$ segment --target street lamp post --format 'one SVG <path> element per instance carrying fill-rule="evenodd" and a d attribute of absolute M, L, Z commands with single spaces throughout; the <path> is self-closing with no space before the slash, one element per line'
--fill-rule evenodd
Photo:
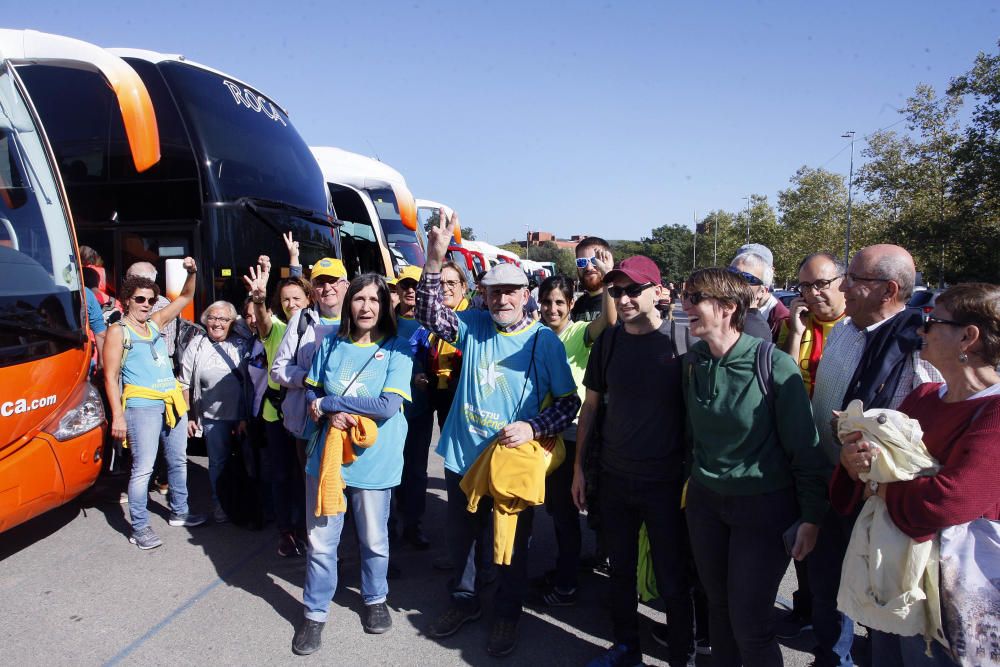
<path fill-rule="evenodd" d="M 718 213 L 716 213 L 713 222 L 714 236 L 713 259 L 713 266 L 718 266 L 717 258 L 718 238 Z"/>
<path fill-rule="evenodd" d="M 697 215 L 694 211 L 693 218 L 693 225 L 694 223 L 693 232 L 694 230 L 693 239 L 692 264 L 692 271 L 696 270 L 697 264 L 696 258 L 697 242 Z"/>
<path fill-rule="evenodd" d="M 525 259 L 530 259 L 530 228 L 527 224 L 525 225 L 526 231 L 526 238 L 525 255 Z"/>
<path fill-rule="evenodd" d="M 841 138 L 850 138 L 851 142 L 851 151 L 848 192 L 847 215 L 845 241 L 845 255 L 844 260 L 846 266 L 850 262 L 851 221 L 852 205 L 853 175 L 853 162 L 855 135 L 855 131 L 846 131 Z"/>
<path fill-rule="evenodd" d="M 747 201 L 747 222 L 746 243 L 749 244 L 750 242 L 751 226 L 751 196 L 742 197 Z"/>

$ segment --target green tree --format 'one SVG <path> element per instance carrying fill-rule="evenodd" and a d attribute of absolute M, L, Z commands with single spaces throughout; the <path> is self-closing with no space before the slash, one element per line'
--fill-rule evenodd
<path fill-rule="evenodd" d="M 674 224 L 660 226 L 652 230 L 649 237 L 641 239 L 642 253 L 654 261 L 660 269 L 661 277 L 664 282 L 683 280 L 693 268 L 692 245 L 694 240 L 692 230 L 682 225 Z"/>
<path fill-rule="evenodd" d="M 497 247 L 509 251 L 515 254 L 520 258 L 524 259 L 524 247 L 520 245 L 516 241 L 513 241 Z"/>
<path fill-rule="evenodd" d="M 461 229 L 461 234 L 463 239 L 470 240 L 476 240 L 476 236 L 473 228 L 462 226 Z"/>
<path fill-rule="evenodd" d="M 534 261 L 555 263 L 557 273 L 566 276 L 573 277 L 576 275 L 575 264 L 575 254 L 569 250 L 564 248 L 560 248 L 557 244 L 551 241 L 546 241 L 537 246 L 531 246 L 528 258 Z"/>

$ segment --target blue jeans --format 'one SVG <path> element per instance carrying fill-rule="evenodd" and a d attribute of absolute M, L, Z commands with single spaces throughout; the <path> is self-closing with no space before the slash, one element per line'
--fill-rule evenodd
<path fill-rule="evenodd" d="M 314 517 L 318 484 L 318 478 L 306 474 L 306 524 L 308 536 L 307 568 L 303 596 L 306 619 L 325 623 L 327 619 L 330 605 L 337 588 L 337 553 L 346 514 Z M 346 493 L 350 511 L 352 512 L 361 551 L 361 593 L 365 606 L 384 602 L 388 593 L 387 572 L 389 561 L 389 542 L 387 524 L 391 498 L 391 489 L 371 490 L 348 487 Z"/>
<path fill-rule="evenodd" d="M 812 601 L 812 613 L 811 618 L 818 646 L 817 661 L 819 665 L 850 666 L 854 664 L 851 654 L 854 636 L 854 621 L 837 609 L 837 599 L 843 562 L 854 521 L 852 517 L 843 517 L 830 508 L 824 517 L 815 547 L 805 560 Z"/>
<path fill-rule="evenodd" d="M 209 467 L 208 471 L 211 488 L 213 503 L 218 504 L 217 489 L 217 481 L 220 476 L 231 451 L 232 441 L 232 435 L 239 422 L 237 421 L 202 419 L 201 424 L 209 462 Z"/>
<path fill-rule="evenodd" d="M 445 470 L 447 498 L 446 516 L 449 554 L 456 567 L 456 577 L 451 583 L 451 598 L 458 604 L 479 605 L 479 593 L 477 579 L 477 551 L 475 547 L 491 532 L 493 503 L 490 497 L 480 499 L 476 513 L 467 512 L 468 498 L 460 486 L 462 476 L 449 470 Z M 517 621 L 522 611 L 522 603 L 527 590 L 527 565 L 534 511 L 534 507 L 527 507 L 518 514 L 511 565 L 499 566 L 499 585 L 494 598 L 494 610 L 497 617 Z M 481 545 L 484 551 L 492 556 L 493 544 Z"/>
<path fill-rule="evenodd" d="M 186 449 L 188 421 L 186 415 L 179 418 L 173 428 L 167 427 L 164 415 L 165 409 L 162 404 L 158 407 L 127 407 L 125 411 L 127 430 L 127 441 L 132 457 L 131 473 L 128 486 L 129 509 L 133 532 L 149 525 L 147 506 L 150 480 L 159 445 L 163 443 L 169 488 L 168 501 L 172 513 L 182 515 L 188 514 L 188 496 L 186 483 L 187 469 Z"/>
<path fill-rule="evenodd" d="M 935 640 L 931 642 L 932 657 L 926 655 L 927 644 L 921 636 L 915 636 L 905 637 L 870 629 L 872 664 L 878 667 L 954 667 L 958 664 L 952 659 L 945 648 Z"/>

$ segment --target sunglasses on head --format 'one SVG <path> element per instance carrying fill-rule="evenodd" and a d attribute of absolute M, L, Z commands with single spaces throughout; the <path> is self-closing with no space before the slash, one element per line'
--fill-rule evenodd
<path fill-rule="evenodd" d="M 619 299 L 622 295 L 626 295 L 630 298 L 637 298 L 641 295 L 643 291 L 654 285 L 651 281 L 646 283 L 638 284 L 634 283 L 625 287 L 615 286 L 613 285 L 608 287 L 608 292 L 612 298 Z"/>
<path fill-rule="evenodd" d="M 596 257 L 592 257 L 587 258 L 583 257 L 580 258 L 576 258 L 576 267 L 582 269 L 587 268 L 590 263 L 596 266 L 597 262 Z"/>
<path fill-rule="evenodd" d="M 697 305 L 707 299 L 715 298 L 712 295 L 701 292 L 693 292 L 683 291 L 681 294 L 682 300 L 687 301 L 693 305 Z"/>
<path fill-rule="evenodd" d="M 155 297 L 148 297 L 140 295 L 134 295 L 131 297 L 131 301 L 137 304 L 145 304 L 148 300 L 151 304 Z"/>
<path fill-rule="evenodd" d="M 747 281 L 751 286 L 760 286 L 764 284 L 761 279 L 747 272 L 736 269 L 732 267 L 727 267 L 727 271 L 736 275 Z"/>

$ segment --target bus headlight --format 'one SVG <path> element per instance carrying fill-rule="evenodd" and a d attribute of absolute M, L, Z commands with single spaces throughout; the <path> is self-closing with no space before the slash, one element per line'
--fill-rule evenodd
<path fill-rule="evenodd" d="M 78 402 L 69 406 L 57 421 L 57 428 L 50 433 L 59 441 L 65 441 L 79 436 L 102 425 L 105 420 L 105 415 L 102 400 L 98 391 L 90 382 L 86 382 Z"/>

